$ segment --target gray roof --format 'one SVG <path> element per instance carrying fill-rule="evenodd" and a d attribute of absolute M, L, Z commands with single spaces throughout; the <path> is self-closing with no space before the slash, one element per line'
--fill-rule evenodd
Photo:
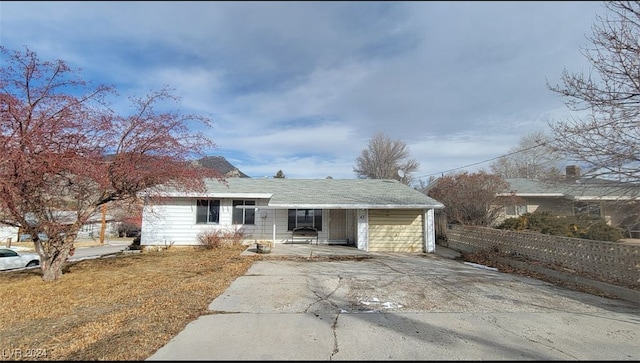
<path fill-rule="evenodd" d="M 519 178 L 505 179 L 510 184 L 509 191 L 521 196 L 560 197 L 571 199 L 635 199 L 640 197 L 640 186 L 635 184 L 601 179 L 583 178 L 576 180 L 547 181 Z"/>
<path fill-rule="evenodd" d="M 206 191 L 202 193 L 188 193 L 172 191 L 168 191 L 162 194 L 170 196 L 209 197 L 231 197 L 230 192 L 240 198 L 242 194 L 252 195 L 256 198 L 270 198 L 267 206 L 275 208 L 289 208 L 294 207 L 319 208 L 444 208 L 443 204 L 410 187 L 395 180 L 371 179 L 296 179 L 276 178 L 264 179 L 242 178 L 227 178 L 226 184 L 214 179 L 206 180 Z"/>

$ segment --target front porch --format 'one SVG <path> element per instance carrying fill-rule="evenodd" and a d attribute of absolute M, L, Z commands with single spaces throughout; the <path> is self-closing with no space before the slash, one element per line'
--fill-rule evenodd
<path fill-rule="evenodd" d="M 358 233 L 356 220 L 357 210 L 353 209 L 298 209 L 281 207 L 263 206 L 250 206 L 255 209 L 257 218 L 253 227 L 245 225 L 240 229 L 246 236 L 245 242 L 249 244 L 252 240 L 270 242 L 274 245 L 310 244 L 323 245 L 346 245 L 355 247 Z M 247 209 L 247 206 L 238 206 L 235 208 Z"/>

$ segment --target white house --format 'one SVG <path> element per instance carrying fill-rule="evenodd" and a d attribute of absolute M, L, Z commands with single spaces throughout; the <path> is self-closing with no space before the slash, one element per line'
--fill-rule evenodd
<path fill-rule="evenodd" d="M 394 180 L 368 179 L 294 179 L 276 178 L 270 179 L 228 178 L 225 183 L 212 179 L 206 181 L 206 190 L 200 193 L 186 192 L 173 189 L 146 195 L 142 219 L 141 246 L 155 246 L 172 245 L 179 246 L 198 245 L 198 234 L 208 231 L 242 231 L 246 242 L 269 240 L 275 243 L 296 243 L 294 229 L 304 227 L 317 231 L 317 242 L 325 244 L 343 244 L 367 251 L 396 252 L 435 252 L 434 210 L 445 207 L 441 203 L 406 185 Z"/>
<path fill-rule="evenodd" d="M 6 243 L 10 244 L 12 242 L 16 242 L 18 241 L 18 237 L 19 229 L 18 227 L 9 226 L 1 224 L 0 225 L 0 243 Z"/>
<path fill-rule="evenodd" d="M 98 238 L 102 227 L 102 215 L 98 213 L 91 216 L 78 232 L 77 238 Z M 7 243 L 31 240 L 29 234 L 23 234 L 20 228 L 2 224 L 0 224 L 0 243 L 5 242 Z M 57 211 L 52 213 L 52 219 L 59 223 L 66 224 L 71 224 L 75 222 L 77 217 L 77 212 L 73 211 Z M 105 234 L 108 236 L 116 236 L 118 224 L 111 215 L 105 214 Z M 32 213 L 28 213 L 26 218 L 28 222 L 35 222 L 36 218 Z"/>

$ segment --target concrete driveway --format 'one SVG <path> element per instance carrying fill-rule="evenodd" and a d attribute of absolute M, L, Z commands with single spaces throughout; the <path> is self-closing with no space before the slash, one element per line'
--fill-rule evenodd
<path fill-rule="evenodd" d="M 209 305 L 210 315 L 202 315 L 147 360 L 640 360 L 640 304 L 603 298 L 562 288 L 539 280 L 508 274 L 470 265 L 434 254 L 365 254 L 371 258 L 330 260 L 316 253 L 316 258 L 292 260 L 267 260 L 256 262 L 245 275 L 235 280 L 230 287 Z"/>

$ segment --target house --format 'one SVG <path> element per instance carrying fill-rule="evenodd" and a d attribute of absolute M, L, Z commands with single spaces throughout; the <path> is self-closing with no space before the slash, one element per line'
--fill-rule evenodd
<path fill-rule="evenodd" d="M 103 225 L 102 224 L 102 214 L 95 214 L 90 216 L 86 223 L 82 225 L 81 229 L 78 232 L 77 238 L 84 239 L 93 239 L 100 238 L 101 233 Z M 110 214 L 104 214 L 104 230 L 105 236 L 110 237 L 118 237 L 118 228 L 120 223 L 115 220 L 115 217 Z"/>
<path fill-rule="evenodd" d="M 304 227 L 317 231 L 317 243 L 330 244 L 343 244 L 367 251 L 404 252 L 435 252 L 434 223 L 434 209 L 445 208 L 441 203 L 396 180 L 366 179 L 297 179 L 275 178 L 270 179 L 228 178 L 225 183 L 212 179 L 206 180 L 206 190 L 201 193 L 186 192 L 170 189 L 145 195 L 142 219 L 141 246 L 177 245 L 181 246 L 197 245 L 199 234 L 209 231 L 240 231 L 247 242 L 266 240 L 276 243 L 296 243 L 294 229 Z"/>
<path fill-rule="evenodd" d="M 16 242 L 18 241 L 19 229 L 18 227 L 8 226 L 9 225 L 0 224 L 0 243 L 7 243 L 9 246 L 12 242 Z"/>
<path fill-rule="evenodd" d="M 100 212 L 90 216 L 85 224 L 83 224 L 78 232 L 77 237 L 81 239 L 88 238 L 99 238 L 102 226 L 102 216 Z M 19 227 L 16 227 L 0 224 L 0 242 L 23 242 L 31 240 L 31 236 L 23 233 Z M 58 223 L 65 224 L 71 224 L 75 222 L 77 212 L 73 211 L 55 211 L 52 216 Z M 117 230 L 118 224 L 111 215 L 105 214 L 104 218 L 105 222 L 105 236 L 117 236 Z M 31 213 L 27 215 L 27 220 L 35 222 L 36 217 Z"/>
<path fill-rule="evenodd" d="M 516 196 L 519 201 L 516 205 L 506 206 L 501 219 L 516 217 L 525 213 L 548 211 L 554 214 L 569 216 L 586 214 L 603 217 L 612 226 L 625 226 L 632 231 L 640 230 L 637 226 L 639 219 L 640 186 L 634 184 L 595 178 L 586 178 L 580 175 L 580 168 L 574 165 L 566 167 L 566 176 L 564 180 L 548 181 L 525 179 L 505 179 L 509 184 L 509 191 L 499 195 L 502 196 Z"/>

